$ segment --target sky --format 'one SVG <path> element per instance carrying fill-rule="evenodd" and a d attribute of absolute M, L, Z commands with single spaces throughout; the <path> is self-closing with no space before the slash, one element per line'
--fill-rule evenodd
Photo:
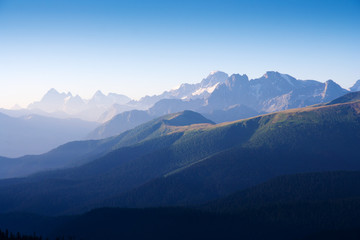
<path fill-rule="evenodd" d="M 97 0 L 0 0 L 0 107 L 9 108 L 16 104 L 25 107 L 31 102 L 38 100 L 51 88 L 89 98 L 98 90 L 123 94 L 136 99 L 146 95 L 158 94 L 185 82 L 190 83 L 199 82 L 215 69 L 231 73 L 247 74 L 251 78 L 258 78 L 268 71 L 276 71 L 289 74 L 298 79 L 312 79 L 324 82 L 331 78 L 345 88 L 351 87 L 360 76 L 360 0 L 325 1 L 309 0 L 236 0 L 207 1 L 195 0 L 170 1 L 132 0 Z"/>

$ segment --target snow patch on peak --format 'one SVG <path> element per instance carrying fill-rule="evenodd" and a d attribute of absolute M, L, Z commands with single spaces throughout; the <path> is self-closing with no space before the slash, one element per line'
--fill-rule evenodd
<path fill-rule="evenodd" d="M 206 92 L 210 94 L 212 93 L 219 84 L 219 82 L 214 85 L 210 87 L 203 88 L 199 88 L 199 89 L 192 93 L 193 96 L 200 95 Z"/>
<path fill-rule="evenodd" d="M 211 87 L 208 87 L 206 91 L 211 94 L 220 83 L 219 82 L 217 83 Z"/>
<path fill-rule="evenodd" d="M 182 85 L 181 83 L 180 85 L 178 85 L 172 88 L 170 91 L 174 91 L 179 89 Z"/>

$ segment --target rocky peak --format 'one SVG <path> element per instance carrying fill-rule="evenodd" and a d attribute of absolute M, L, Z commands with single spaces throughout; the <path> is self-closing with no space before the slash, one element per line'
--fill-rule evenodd
<path fill-rule="evenodd" d="M 202 86 L 200 87 L 208 87 L 213 86 L 218 83 L 222 83 L 225 82 L 228 77 L 228 74 L 224 72 L 220 71 L 214 71 L 210 73 L 207 78 L 203 79 L 200 85 Z"/>
<path fill-rule="evenodd" d="M 242 75 L 238 74 L 233 74 L 225 81 L 225 85 L 230 88 L 243 87 L 249 86 L 249 80 L 247 75 L 246 74 Z"/>
<path fill-rule="evenodd" d="M 360 91 L 360 80 L 358 80 L 350 89 L 350 91 L 354 92 L 355 91 Z"/>
<path fill-rule="evenodd" d="M 332 80 L 327 80 L 325 83 L 324 90 L 322 95 L 323 99 L 327 100 L 327 99 L 330 95 L 332 98 L 337 97 L 339 97 L 347 93 L 348 91 L 342 88 L 342 87 Z"/>

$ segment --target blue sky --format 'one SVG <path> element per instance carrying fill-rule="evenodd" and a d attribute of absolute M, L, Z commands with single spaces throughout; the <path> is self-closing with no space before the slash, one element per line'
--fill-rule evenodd
<path fill-rule="evenodd" d="M 332 79 L 347 88 L 360 78 L 360 0 L 325 1 L 307 0 L 267 1 L 263 0 L 243 1 L 195 1 L 142 1 L 130 0 L 126 1 L 58 0 L 0 0 L 0 107 L 10 107 L 16 103 L 25 106 L 30 102 L 39 99 L 50 88 L 72 92 L 88 99 L 98 88 L 105 93 L 110 92 L 122 93 L 134 98 L 160 93 L 184 82 L 198 82 L 213 70 L 221 70 L 230 73 L 245 73 L 251 78 L 259 77 L 270 69 L 289 74 L 300 79 L 313 79 L 321 81 Z"/>

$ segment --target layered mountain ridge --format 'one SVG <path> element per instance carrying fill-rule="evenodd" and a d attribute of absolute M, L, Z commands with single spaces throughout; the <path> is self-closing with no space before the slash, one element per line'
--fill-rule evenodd
<path fill-rule="evenodd" d="M 110 120 L 116 115 L 126 111 L 137 110 L 149 111 L 154 107 L 157 102 L 167 99 L 172 99 L 181 101 L 183 106 L 189 105 L 175 111 L 171 101 L 167 102 L 168 113 L 190 109 L 206 114 L 218 111 L 223 111 L 236 105 L 241 105 L 251 109 L 259 114 L 266 112 L 271 112 L 310 105 L 330 101 L 344 94 L 349 91 L 342 88 L 334 82 L 330 80 L 324 83 L 313 80 L 299 80 L 287 74 L 283 74 L 273 71 L 269 71 L 259 78 L 250 79 L 245 75 L 233 74 L 230 76 L 222 71 L 214 71 L 200 82 L 194 84 L 184 83 L 172 90 L 166 91 L 159 95 L 150 96 L 146 96 L 137 101 L 133 100 L 121 94 L 110 93 L 106 95 L 99 91 L 96 92 L 92 98 L 87 100 L 83 99 L 79 95 L 74 96 L 70 93 L 59 93 L 54 89 L 50 89 L 40 101 L 30 104 L 27 109 L 32 113 L 36 112 L 39 114 L 51 114 L 58 117 L 77 117 L 86 120 L 105 122 Z M 2 110 L 0 111 L 12 116 L 20 114 L 25 111 L 23 110 Z M 355 92 L 358 88 L 359 83 L 356 83 L 350 90 Z M 160 116 L 153 113 L 151 117 L 156 117 Z M 198 100 L 195 105 L 192 100 Z"/>
<path fill-rule="evenodd" d="M 193 84 L 183 84 L 176 88 L 158 95 L 145 97 L 136 102 L 123 95 L 112 93 L 105 95 L 101 91 L 97 91 L 90 100 L 82 99 L 79 95 L 74 96 L 70 93 L 60 93 L 54 89 L 50 89 L 40 101 L 30 104 L 27 109 L 16 109 L 12 110 L 0 109 L 1 112 L 10 116 L 19 118 L 34 115 L 40 115 L 48 117 L 65 118 L 79 118 L 99 121 L 105 123 L 94 129 L 89 129 L 89 132 L 75 138 L 69 138 L 69 140 L 82 139 L 100 139 L 115 136 L 146 122 L 164 115 L 187 110 L 196 111 L 216 123 L 248 118 L 262 114 L 317 104 L 324 104 L 348 92 L 333 81 L 329 80 L 323 83 L 312 80 L 298 80 L 289 75 L 271 71 L 265 73 L 261 78 L 249 79 L 247 75 L 234 74 L 230 76 L 222 71 L 214 71 L 200 82 Z M 12 157 L 28 154 L 40 153 L 41 151 L 32 147 L 31 142 L 37 142 L 36 138 L 33 134 L 33 139 L 29 138 L 29 142 L 23 145 L 24 151 L 9 155 L 7 151 L 0 151 L 0 155 Z M 355 91 L 358 84 L 357 82 L 350 90 Z M 50 150 L 49 146 L 40 150 L 45 151 Z M 6 142 L 0 142 L 1 145 L 6 146 Z M 65 143 L 54 141 L 54 143 Z"/>
<path fill-rule="evenodd" d="M 40 101 L 32 103 L 28 107 L 29 110 L 34 110 L 38 109 L 49 113 L 56 112 L 63 112 L 69 115 L 93 121 L 97 121 L 99 117 L 104 111 L 108 109 L 114 104 L 120 104 L 122 105 L 128 103 L 131 99 L 124 95 L 112 93 L 105 95 L 100 91 L 96 92 L 91 99 L 87 100 L 82 99 L 79 95 L 73 96 L 70 92 L 66 93 L 60 93 L 54 89 L 50 89 L 43 97 Z"/>
<path fill-rule="evenodd" d="M 138 123 L 142 123 L 148 120 L 162 115 L 185 110 L 190 110 L 198 112 L 210 119 L 218 123 L 243 119 L 261 114 L 308 106 L 328 102 L 349 92 L 342 88 L 331 79 L 323 83 L 312 80 L 298 80 L 286 74 L 282 74 L 277 72 L 269 71 L 260 78 L 256 79 L 249 79 L 247 75 L 234 74 L 230 76 L 222 72 L 215 72 L 211 74 L 200 83 L 191 85 L 187 84 L 181 85 L 178 89 L 170 91 L 158 96 L 142 98 L 139 102 L 150 102 L 149 98 L 158 100 L 152 107 L 141 112 L 126 111 L 117 115 L 113 118 L 88 135 L 88 139 L 99 139 L 112 136 L 120 133 L 132 127 Z M 202 98 L 193 93 L 194 89 L 199 89 L 195 92 L 205 92 Z M 130 116 L 135 116 L 140 115 L 143 117 L 133 118 L 129 122 Z M 206 91 L 203 89 L 212 89 Z"/>
<path fill-rule="evenodd" d="M 123 133 L 117 136 L 99 140 L 75 141 L 69 142 L 41 155 L 25 156 L 17 158 L 0 158 L 0 165 L 2 166 L 0 170 L 0 178 L 4 178 L 23 177 L 38 172 L 48 170 L 75 167 L 92 161 L 110 152 L 120 148 L 129 146 L 150 139 L 160 137 L 169 133 L 182 130 L 194 124 L 199 127 L 199 123 L 203 127 L 214 124 L 213 122 L 205 118 L 198 113 L 189 111 L 184 111 L 179 113 L 169 114 L 149 121 Z"/>
<path fill-rule="evenodd" d="M 281 175 L 320 171 L 360 170 L 358 146 L 360 137 L 360 102 L 351 100 L 339 103 L 288 110 L 259 116 L 248 119 L 214 125 L 211 121 L 194 112 L 188 111 L 176 114 L 171 114 L 151 121 L 118 136 L 107 140 L 76 142 L 65 145 L 50 158 L 42 157 L 45 163 L 56 157 L 62 162 L 66 159 L 73 163 L 77 161 L 79 165 L 74 167 L 41 173 L 24 178 L 0 180 L 0 212 L 25 211 L 43 214 L 63 214 L 84 212 L 90 209 L 106 206 L 121 207 L 140 207 L 183 206 L 204 203 L 247 188 Z M 74 155 L 74 151 L 83 155 L 69 160 L 69 156 Z M 32 162 L 39 162 L 38 158 Z"/>
<path fill-rule="evenodd" d="M 17 159 L 0 158 L 1 170 L 0 176 L 13 173 L 37 173 L 29 176 L 0 180 L 0 226 L 14 232 L 19 231 L 29 234 L 35 231 L 48 237 L 70 236 L 81 239 L 146 239 L 150 236 L 157 239 L 342 239 L 358 239 L 360 226 L 357 220 L 359 214 L 360 198 L 359 184 L 360 180 L 360 154 L 357 148 L 360 143 L 360 92 L 351 92 L 329 102 L 255 116 L 250 118 L 216 124 L 199 113 L 188 110 L 159 117 L 108 139 L 71 142 L 43 155 Z M 335 83 L 328 81 L 321 97 L 326 98 L 326 93 L 338 89 Z M 236 89 L 236 75 L 232 80 L 226 82 L 231 89 Z M 167 111 L 161 104 L 151 111 Z M 242 85 L 250 83 L 245 76 L 240 76 Z M 180 99 L 164 99 L 163 102 L 174 102 Z M 0 115 L 0 120 L 9 119 L 8 115 Z M 246 105 L 236 105 L 231 108 L 242 108 Z M 192 99 L 195 103 L 200 99 Z"/>

